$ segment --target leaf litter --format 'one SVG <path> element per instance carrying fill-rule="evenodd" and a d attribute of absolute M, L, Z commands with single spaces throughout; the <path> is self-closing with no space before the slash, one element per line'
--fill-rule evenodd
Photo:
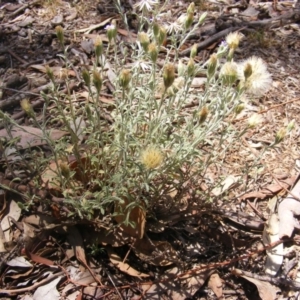
<path fill-rule="evenodd" d="M 239 170 L 252 155 L 246 148 L 236 149 L 233 144 L 232 156 L 225 158 L 227 167 L 225 179 L 218 184 L 221 172 L 218 168 L 209 170 L 211 181 L 217 186 L 211 192 L 219 197 L 216 206 L 223 210 L 224 218 L 219 212 L 215 214 L 209 209 L 194 207 L 190 197 L 186 197 L 184 208 L 173 212 L 158 206 L 163 222 L 145 222 L 141 210 L 133 211 L 131 221 L 136 222 L 139 230 L 132 230 L 128 227 L 109 228 L 109 224 L 101 214 L 92 224 L 74 224 L 62 211 L 55 213 L 54 205 L 50 206 L 35 203 L 35 208 L 21 215 L 17 202 L 10 196 L 7 208 L 5 202 L 1 199 L 1 231 L 11 230 L 9 237 L 2 241 L 3 248 L 14 249 L 10 254 L 15 257 L 4 261 L 5 271 L 1 270 L 1 286 L 5 287 L 0 293 L 12 295 L 33 292 L 29 299 L 59 299 L 61 287 L 70 287 L 64 291 L 73 299 L 87 299 L 94 293 L 99 297 L 121 293 L 124 298 L 139 299 L 184 299 L 192 297 L 207 285 L 217 297 L 223 297 L 225 291 L 235 291 L 235 299 L 246 296 L 237 292 L 243 288 L 228 271 L 234 261 L 240 268 L 246 266 L 238 258 L 248 251 L 254 251 L 242 259 L 248 259 L 249 269 L 267 273 L 266 281 L 257 279 L 254 272 L 235 271 L 234 275 L 240 276 L 255 285 L 261 299 L 275 299 L 283 290 L 275 289 L 271 277 L 285 269 L 289 269 L 287 276 L 290 281 L 299 278 L 297 262 L 293 266 L 294 253 L 290 252 L 292 259 L 283 259 L 283 242 L 266 250 L 266 264 L 259 256 L 260 250 L 253 250 L 263 235 L 265 246 L 271 246 L 284 236 L 295 238 L 291 241 L 297 244 L 299 205 L 298 200 L 285 192 L 297 180 L 291 170 L 299 151 L 294 142 L 295 137 L 291 137 L 279 150 L 263 157 L 269 169 L 278 171 L 276 175 L 288 174 L 287 181 L 273 182 L 263 168 L 258 169 L 250 184 L 250 190 L 239 197 L 239 204 L 228 200 L 233 196 L 232 190 L 238 183 L 242 191 L 244 178 Z M 299 78 L 292 62 L 296 59 L 283 48 L 296 49 L 298 40 L 289 39 L 286 30 L 292 34 L 299 30 L 296 23 L 272 32 L 278 37 L 273 42 L 280 43 L 281 47 L 270 47 L 266 56 L 276 78 L 278 92 L 268 95 L 259 105 L 264 108 L 272 107 L 279 102 L 285 104 L 268 112 L 267 121 L 263 130 L 256 130 L 246 137 L 257 151 L 269 141 L 277 122 L 286 122 L 281 115 L 291 115 L 290 111 L 295 111 L 295 119 L 299 114 L 298 107 L 290 100 L 296 97 Z M 249 5 L 246 10 L 224 4 L 226 11 L 242 15 L 243 21 L 259 22 L 259 11 L 264 11 L 270 19 L 281 16 L 291 8 L 288 3 L 259 3 L 254 7 Z M 16 146 L 24 149 L 46 145 L 41 130 L 27 125 L 12 128 L 10 133 L 2 128 L 0 135 L 8 141 L 15 138 Z M 113 20 L 113 15 L 99 21 L 92 9 L 90 13 L 93 25 L 87 25 L 81 18 L 81 10 L 77 14 L 58 0 L 60 9 L 65 10 L 69 24 L 74 24 L 74 32 L 88 34 L 102 28 Z M 28 7 L 44 10 L 36 5 L 37 1 L 23 5 L 1 4 L 1 10 L 11 14 L 20 9 L 21 15 L 10 22 L 16 26 L 14 30 L 22 34 L 21 28 L 29 28 L 37 23 L 41 26 L 46 23 L 39 14 L 27 15 L 22 13 Z M 47 72 L 44 64 L 33 63 L 37 58 L 28 51 L 29 61 L 24 62 L 22 50 L 12 47 L 18 54 L 12 52 L 15 61 L 21 64 L 29 63 L 28 71 L 34 77 Z M 262 45 L 272 42 L 272 35 L 259 38 L 245 45 L 238 54 L 242 57 L 260 51 L 264 54 Z M 286 195 L 272 214 L 266 212 L 264 200 L 275 195 Z M 48 42 L 45 36 L 38 56 L 50 62 L 52 58 L 48 51 Z M 77 78 L 76 67 L 65 74 L 62 67 L 53 67 L 55 77 L 66 76 Z M 86 57 L 80 51 L 89 52 L 88 42 L 82 39 L 78 44 L 80 57 Z M 107 64 L 108 79 L 112 90 L 117 76 Z M 55 141 L 67 134 L 57 129 L 47 131 Z M 118 29 L 126 42 L 131 43 L 136 39 L 136 35 L 128 35 L 126 30 Z M 256 212 L 267 223 L 263 234 L 260 221 L 256 227 L 254 216 Z M 80 124 L 86 126 L 79 117 L 72 129 L 81 135 Z M 14 148 L 5 148 L 12 161 L 18 159 Z M 206 81 L 198 77 L 193 83 L 194 88 L 201 88 Z M 14 34 L 13 28 L 4 23 L 4 34 Z M 219 16 L 215 13 L 214 18 L 225 23 L 229 20 L 226 15 Z M 72 288 L 80 287 L 84 290 L 74 294 L 68 293 Z M 18 243 L 22 236 L 28 241 L 23 245 Z M 255 102 L 249 110 L 257 110 L 259 106 Z M 299 197 L 296 186 L 290 192 Z M 108 98 L 102 96 L 103 102 L 114 103 Z M 208 7 L 221 5 L 207 1 Z M 56 195 L 51 198 L 59 203 L 61 199 Z M 86 10 L 92 7 L 90 2 L 86 1 Z M 211 263 L 215 256 L 220 263 Z M 198 251 L 188 251 L 187 245 Z M 205 262 L 201 270 L 198 261 Z M 51 21 L 60 19 L 54 14 Z M 77 95 L 84 95 L 85 91 L 80 90 Z M 203 185 L 202 192 L 210 191 Z M 58 268 L 62 268 L 63 272 L 57 273 Z M 299 286 L 294 285 L 294 290 L 299 290 Z M 257 261 L 250 260 L 256 255 Z M 45 188 L 49 180 L 44 180 Z M 244 215 L 239 211 L 244 207 Z M 129 281 L 130 287 L 124 288 Z M 14 222 L 9 221 L 10 216 Z M 68 209 L 66 204 L 63 209 Z"/>

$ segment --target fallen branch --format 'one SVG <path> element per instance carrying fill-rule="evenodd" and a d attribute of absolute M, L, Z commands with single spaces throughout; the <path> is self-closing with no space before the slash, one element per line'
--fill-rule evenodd
<path fill-rule="evenodd" d="M 33 2 L 29 3 L 23 5 L 19 8 L 13 12 L 9 14 L 10 17 L 14 17 L 15 16 L 29 7 L 34 5 L 40 2 L 40 0 L 34 0 L 36 1 L 31 1 Z"/>
<path fill-rule="evenodd" d="M 230 27 L 232 28 L 228 28 L 217 33 L 211 37 L 198 44 L 197 45 L 197 51 L 203 50 L 204 49 L 208 47 L 212 44 L 219 41 L 220 40 L 230 33 L 235 31 L 239 29 L 238 27 Z M 181 52 L 180 51 L 179 56 L 188 56 L 190 55 L 191 47 Z"/>
<path fill-rule="evenodd" d="M 290 23 L 294 22 L 298 22 L 300 19 L 300 15 L 299 11 L 295 10 L 294 11 L 285 13 L 281 16 L 274 18 L 262 20 L 254 21 L 246 21 L 242 20 L 237 17 L 232 18 L 227 16 L 222 16 L 216 20 L 216 29 L 222 30 L 212 36 L 201 42 L 196 46 L 198 51 L 205 49 L 213 44 L 213 43 L 218 42 L 227 35 L 232 32 L 240 30 L 244 30 L 250 28 L 272 28 L 281 27 Z M 190 56 L 191 47 L 179 53 L 179 56 Z"/>

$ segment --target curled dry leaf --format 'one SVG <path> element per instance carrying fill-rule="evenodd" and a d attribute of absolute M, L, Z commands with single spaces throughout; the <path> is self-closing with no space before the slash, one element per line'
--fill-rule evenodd
<path fill-rule="evenodd" d="M 278 182 L 280 182 L 280 184 L 277 183 L 269 185 L 262 189 L 258 191 L 256 191 L 244 194 L 240 199 L 243 200 L 247 199 L 252 198 L 264 199 L 278 193 L 279 192 L 284 188 L 286 188 L 286 189 L 294 183 L 296 179 L 296 176 L 295 176 L 286 179 Z"/>
<path fill-rule="evenodd" d="M 259 295 L 262 300 L 273 300 L 277 298 L 277 288 L 271 284 L 267 282 L 261 281 L 245 275 L 241 270 L 236 269 L 232 272 L 236 275 L 244 278 L 252 283 L 257 287 Z"/>
<path fill-rule="evenodd" d="M 23 218 L 23 222 L 37 226 L 38 226 L 39 229 L 50 229 L 56 226 L 57 226 L 57 220 L 54 218 L 50 216 L 42 214 L 37 212 L 36 214 L 28 216 Z"/>
<path fill-rule="evenodd" d="M 280 239 L 286 236 L 290 238 L 294 230 L 294 228 L 300 228 L 299 223 L 294 217 L 300 215 L 300 201 L 293 199 L 291 195 L 287 195 L 289 196 L 283 200 L 279 205 L 278 209 L 279 225 L 279 237 Z M 298 181 L 294 188 L 292 189 L 291 194 L 295 195 L 296 197 L 300 198 L 300 180 L 298 180 Z"/>
<path fill-rule="evenodd" d="M 213 291 L 215 295 L 219 298 L 223 296 L 223 292 L 222 287 L 223 286 L 222 281 L 218 274 L 216 273 L 215 273 L 211 275 L 209 280 L 208 283 L 208 287 Z"/>
<path fill-rule="evenodd" d="M 275 276 L 280 268 L 282 264 L 283 260 L 283 245 L 281 242 L 280 244 L 266 251 L 267 255 L 267 258 L 265 268 L 265 272 L 271 276 Z M 263 232 L 263 241 L 265 245 L 271 244 L 279 240 L 279 221 L 277 216 L 278 215 L 274 213 L 272 214 L 271 214 Z"/>
<path fill-rule="evenodd" d="M 241 178 L 242 177 L 238 176 L 229 175 L 224 181 L 220 183 L 220 186 L 213 189 L 212 192 L 215 196 L 218 196 L 222 194 L 232 188 L 238 185 L 238 181 L 239 182 Z"/>
<path fill-rule="evenodd" d="M 134 251 L 137 256 L 142 260 L 157 266 L 166 266 L 171 265 L 174 261 L 178 261 L 178 256 L 176 252 L 168 242 L 164 241 L 151 241 L 145 237 L 144 239 L 138 240 L 134 243 Z"/>

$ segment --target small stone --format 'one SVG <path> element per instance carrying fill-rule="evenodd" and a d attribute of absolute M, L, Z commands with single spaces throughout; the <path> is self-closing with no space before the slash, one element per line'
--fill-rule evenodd
<path fill-rule="evenodd" d="M 59 16 L 56 16 L 52 19 L 51 24 L 54 26 L 62 25 L 63 21 L 63 16 L 61 15 L 57 15 Z"/>
<path fill-rule="evenodd" d="M 18 23 L 18 26 L 22 27 L 26 27 L 30 25 L 34 22 L 34 19 L 30 16 L 27 17 L 22 21 Z"/>
<path fill-rule="evenodd" d="M 1 64 L 5 63 L 7 59 L 5 55 L 1 55 L 0 58 L 0 64 Z"/>
<path fill-rule="evenodd" d="M 27 35 L 27 31 L 25 29 L 21 29 L 18 33 L 18 35 L 22 37 L 26 37 Z"/>

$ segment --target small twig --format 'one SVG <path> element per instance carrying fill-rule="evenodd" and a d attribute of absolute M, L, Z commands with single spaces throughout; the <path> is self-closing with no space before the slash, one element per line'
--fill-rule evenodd
<path fill-rule="evenodd" d="M 109 271 L 103 266 L 104 269 L 114 288 L 118 295 L 121 300 L 124 300 L 123 296 L 121 295 L 117 287 L 114 282 L 113 278 L 111 276 Z"/>
<path fill-rule="evenodd" d="M 122 262 L 122 263 L 126 263 L 124 262 L 128 259 L 127 258 L 131 251 L 136 241 L 136 238 L 132 244 L 131 244 L 129 249 L 126 254 Z"/>
<path fill-rule="evenodd" d="M 256 214 L 257 215 L 263 220 L 266 221 L 266 219 L 261 212 L 260 213 L 248 199 L 247 202 L 247 203 Z"/>
<path fill-rule="evenodd" d="M 11 50 L 7 48 L 6 50 L 9 54 L 15 58 L 20 62 L 23 64 L 29 63 L 28 62 L 24 60 L 16 54 Z"/>

